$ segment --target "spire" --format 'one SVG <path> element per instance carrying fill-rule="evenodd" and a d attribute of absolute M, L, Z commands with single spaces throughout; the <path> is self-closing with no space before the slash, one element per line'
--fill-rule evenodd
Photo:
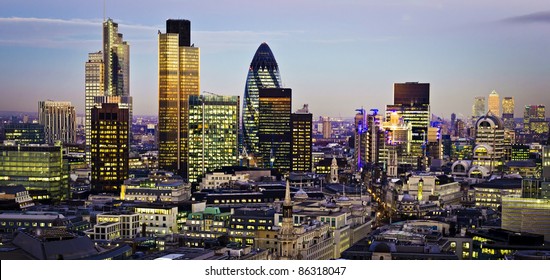
<path fill-rule="evenodd" d="M 290 189 L 290 182 L 288 178 L 286 181 L 286 184 L 285 197 L 283 205 L 286 206 L 291 206 Z"/>

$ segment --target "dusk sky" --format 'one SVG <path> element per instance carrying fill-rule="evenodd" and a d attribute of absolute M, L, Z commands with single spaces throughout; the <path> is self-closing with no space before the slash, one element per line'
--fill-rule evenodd
<path fill-rule="evenodd" d="M 134 114 L 156 115 L 158 111 L 157 30 L 164 32 L 166 18 L 191 19 L 192 41 L 201 50 L 201 90 L 226 95 L 243 95 L 248 67 L 257 47 L 264 41 L 269 44 L 278 62 L 284 86 L 293 89 L 293 112 L 307 102 L 314 116 L 352 117 L 358 107 L 383 109 L 393 101 L 393 83 L 414 81 L 431 83 L 431 112 L 447 119 L 453 111 L 460 117 L 470 115 L 474 96 L 487 96 L 495 89 L 501 97 L 514 96 L 516 104 L 516 117 L 522 117 L 522 108 L 529 104 L 550 105 L 550 6 L 547 1 L 533 0 L 514 1 L 492 0 L 439 0 L 333 1 L 311 0 L 244 1 L 210 0 L 194 1 L 174 0 L 141 1 L 131 0 L 107 0 L 106 15 L 119 23 L 119 30 L 130 45 L 130 92 L 134 99 Z M 88 53 L 101 50 L 103 10 L 103 0 L 85 1 L 55 0 L 42 1 L 1 0 L 0 9 L 0 111 L 36 111 L 40 100 L 72 101 L 79 113 L 84 113 L 84 66 Z"/>

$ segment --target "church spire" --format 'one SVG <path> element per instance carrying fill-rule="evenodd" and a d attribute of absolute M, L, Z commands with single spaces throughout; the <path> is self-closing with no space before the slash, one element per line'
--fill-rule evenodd
<path fill-rule="evenodd" d="M 283 205 L 286 206 L 291 206 L 292 202 L 291 203 L 290 190 L 290 179 L 289 181 L 287 178 L 286 183 L 285 197 Z"/>

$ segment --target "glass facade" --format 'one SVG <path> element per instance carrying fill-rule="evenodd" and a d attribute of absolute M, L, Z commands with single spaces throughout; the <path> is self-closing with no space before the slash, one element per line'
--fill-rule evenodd
<path fill-rule="evenodd" d="M 488 111 L 492 113 L 495 116 L 500 117 L 500 99 L 499 94 L 495 91 L 493 90 L 490 94 L 488 100 Z"/>
<path fill-rule="evenodd" d="M 243 103 L 242 128 L 244 146 L 249 153 L 259 154 L 259 140 L 258 136 L 259 130 L 259 89 L 264 88 L 279 88 L 282 84 L 278 65 L 272 52 L 267 43 L 262 43 L 257 50 L 252 60 L 248 73 L 245 89 Z"/>
<path fill-rule="evenodd" d="M 92 189 L 97 192 L 106 192 L 119 193 L 124 180 L 128 179 L 129 149 L 128 141 L 129 133 L 129 116 L 128 109 L 120 109 L 116 103 L 104 103 L 100 109 L 96 107 L 92 109 L 91 150 L 92 171 L 91 178 Z"/>
<path fill-rule="evenodd" d="M 40 124 L 28 123 L 24 123 L 22 124 L 6 124 L 4 127 L 4 132 L 5 140 L 15 141 L 15 143 L 20 144 L 45 144 L 45 137 L 44 126 Z"/>
<path fill-rule="evenodd" d="M 515 128 L 514 113 L 515 108 L 514 99 L 513 97 L 504 97 L 502 103 L 502 107 L 503 111 L 502 115 L 502 119 L 504 123 L 505 128 L 509 130 L 514 130 Z"/>
<path fill-rule="evenodd" d="M 267 168 L 274 168 L 286 173 L 291 170 L 291 161 L 292 163 L 291 150 L 292 135 L 291 128 L 291 89 L 285 88 L 263 88 L 259 90 L 259 133 L 258 131 L 259 145 L 260 167 Z"/>
<path fill-rule="evenodd" d="M 91 110 L 94 106 L 96 97 L 104 95 L 104 73 L 103 54 L 101 51 L 94 53 L 88 53 L 88 60 L 85 64 L 85 127 L 86 149 L 86 159 L 88 163 L 90 162 L 91 154 L 90 155 L 91 135 Z"/>
<path fill-rule="evenodd" d="M 168 33 L 159 35 L 159 55 L 158 59 L 159 73 L 159 168 L 175 172 L 183 177 L 188 179 L 188 140 L 189 96 L 198 96 L 200 91 L 200 49 L 192 46 L 180 45 L 180 42 L 186 42 L 191 39 L 181 40 L 179 36 L 190 36 L 189 34 Z M 167 30 L 169 24 L 175 20 L 170 20 L 167 24 Z"/>
<path fill-rule="evenodd" d="M 238 136 L 239 106 L 240 104 L 238 96 L 214 96 L 203 95 L 199 96 L 190 96 L 189 101 L 189 182 L 195 182 L 205 174 L 221 167 L 237 165 L 238 161 Z"/>
<path fill-rule="evenodd" d="M 68 182 L 68 166 L 64 164 L 62 157 L 62 146 L 49 146 L 45 145 L 37 146 L 14 146 L 0 145 L 0 185 L 8 185 L 12 184 L 24 186 L 28 191 L 37 190 L 47 191 L 51 198 L 55 201 L 63 200 L 67 198 L 69 189 Z"/>

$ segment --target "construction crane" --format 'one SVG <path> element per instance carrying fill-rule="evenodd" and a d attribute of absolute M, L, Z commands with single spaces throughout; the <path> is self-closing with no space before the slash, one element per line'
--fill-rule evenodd
<path fill-rule="evenodd" d="M 208 94 L 216 96 L 221 97 L 222 95 L 207 91 L 203 91 L 202 93 L 204 94 Z"/>

